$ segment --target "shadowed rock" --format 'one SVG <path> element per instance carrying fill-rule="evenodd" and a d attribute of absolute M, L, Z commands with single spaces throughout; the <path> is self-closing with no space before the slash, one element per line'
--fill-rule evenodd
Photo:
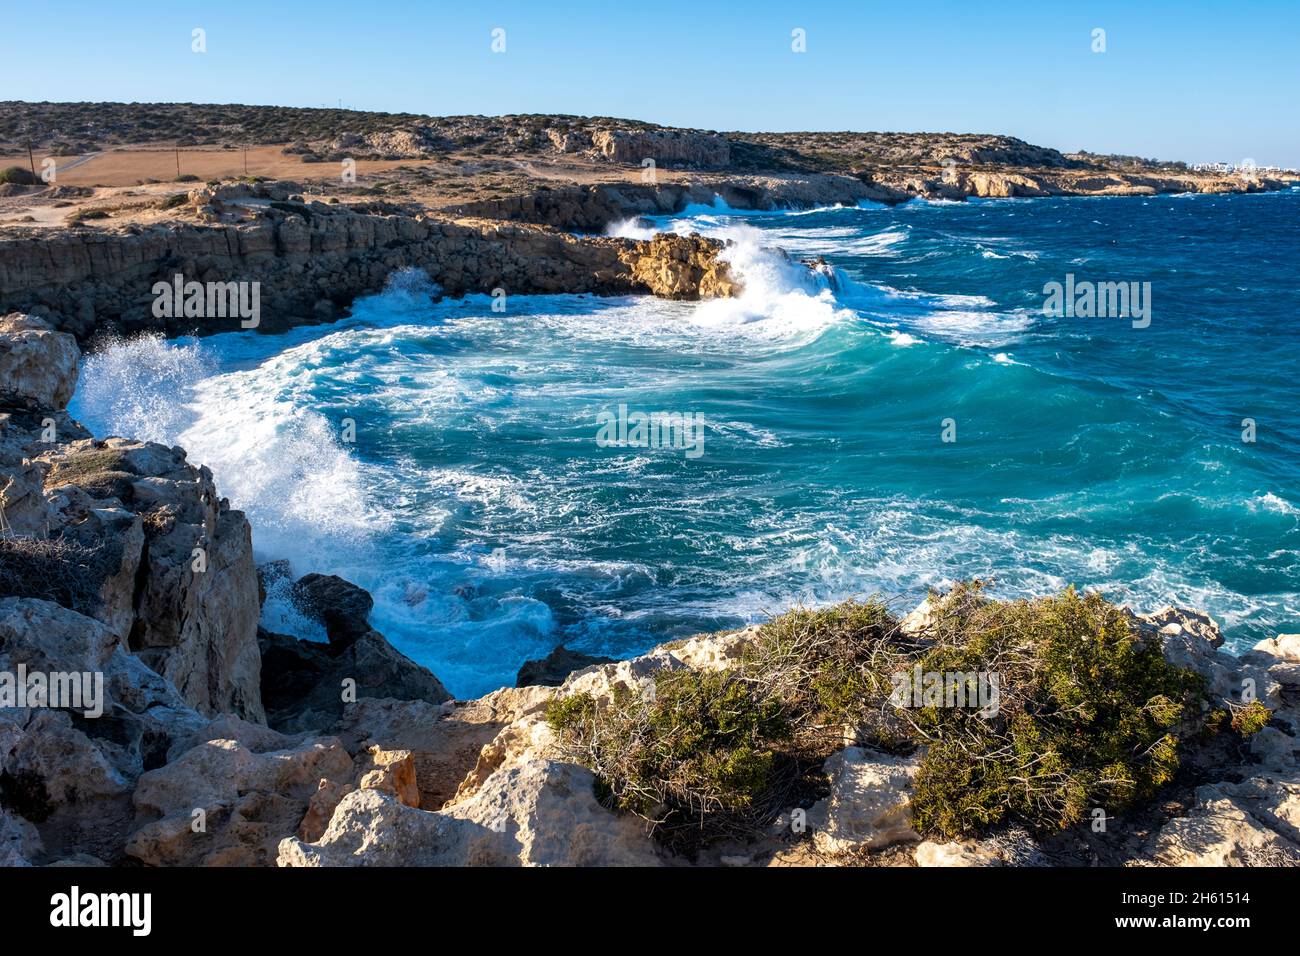
<path fill-rule="evenodd" d="M 587 655 L 569 650 L 561 644 L 544 658 L 526 661 L 518 671 L 516 687 L 539 686 L 560 686 L 571 673 L 593 666 L 614 663 L 615 659 L 604 657 Z"/>
<path fill-rule="evenodd" d="M 369 629 L 343 648 L 260 630 L 259 639 L 262 655 L 262 696 L 271 726 L 288 733 L 321 729 L 332 725 L 343 713 L 344 704 L 363 698 L 389 698 L 440 703 L 452 697 L 434 674 L 399 653 L 379 632 Z"/>
<path fill-rule="evenodd" d="M 362 588 L 337 576 L 312 573 L 304 576 L 293 584 L 291 594 L 295 605 L 306 615 L 320 622 L 325 628 L 333 650 L 340 652 L 369 630 L 368 617 L 374 603 L 370 594 Z"/>

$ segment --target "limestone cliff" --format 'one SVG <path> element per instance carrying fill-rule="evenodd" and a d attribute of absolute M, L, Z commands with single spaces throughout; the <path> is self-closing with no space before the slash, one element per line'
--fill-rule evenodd
<path fill-rule="evenodd" d="M 727 268 L 715 258 L 721 243 L 697 237 L 656 245 L 632 239 L 578 237 L 538 226 L 470 218 L 457 219 L 356 213 L 326 204 L 241 205 L 237 198 L 222 202 L 210 197 L 205 205 L 215 218 L 245 216 L 242 220 L 209 224 L 174 223 L 107 234 L 73 228 L 30 238 L 0 238 L 0 308 L 39 312 L 84 342 L 100 329 L 128 334 L 150 331 L 205 334 L 241 328 L 240 318 L 156 317 L 153 312 L 155 282 L 171 283 L 180 274 L 186 282 L 260 282 L 260 329 L 273 332 L 301 323 L 337 319 L 356 296 L 378 292 L 393 271 L 414 267 L 422 270 L 448 295 L 503 290 L 506 294 L 589 293 L 606 295 L 648 293 L 686 299 L 729 294 L 734 285 L 721 280 Z M 688 249 L 701 268 L 683 273 L 660 258 L 669 253 L 677 263 Z"/>

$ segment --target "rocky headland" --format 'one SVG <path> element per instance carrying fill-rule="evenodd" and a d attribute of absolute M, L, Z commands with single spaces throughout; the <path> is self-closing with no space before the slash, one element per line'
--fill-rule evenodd
<path fill-rule="evenodd" d="M 1229 172 L 1128 157 L 1067 154 L 1003 136 L 939 133 L 749 133 L 678 129 L 614 118 L 561 116 L 443 117 L 194 104 L 31 104 L 0 101 L 0 312 L 36 313 L 86 343 L 98 332 L 202 334 L 242 327 L 228 318 L 153 315 L 156 282 L 259 282 L 263 332 L 342 317 L 355 297 L 378 291 L 395 270 L 420 269 L 448 295 L 552 293 L 641 294 L 690 299 L 733 294 L 737 289 L 715 242 L 697 237 L 656 238 L 652 243 L 603 236 L 611 226 L 633 217 L 676 213 L 695 203 L 761 210 L 979 197 L 1112 196 L 1270 191 L 1289 187 L 1295 172 L 1246 168 Z M 36 176 L 27 145 L 56 171 L 50 182 Z"/>

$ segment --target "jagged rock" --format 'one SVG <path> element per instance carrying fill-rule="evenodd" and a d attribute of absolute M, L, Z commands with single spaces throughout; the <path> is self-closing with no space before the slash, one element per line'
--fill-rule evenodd
<path fill-rule="evenodd" d="M 232 714 L 223 714 L 175 737 L 165 762 L 171 762 L 190 750 L 213 740 L 234 740 L 255 754 L 292 749 L 304 741 L 308 735 L 286 735 L 263 725 L 249 722 Z"/>
<path fill-rule="evenodd" d="M 157 818 L 136 830 L 125 845 L 127 854 L 149 865 L 268 865 L 274 858 L 279 840 L 296 832 L 322 780 L 347 781 L 353 776 L 353 760 L 336 738 L 306 740 L 292 749 L 257 753 L 235 740 L 212 740 L 193 748 L 168 764 L 141 777 L 132 798 L 138 814 Z"/>
<path fill-rule="evenodd" d="M 643 655 L 571 674 L 560 687 L 563 696 L 582 693 L 589 694 L 601 700 L 606 699 L 618 688 L 638 693 L 648 685 L 658 671 L 690 668 L 700 670 L 718 670 L 733 666 L 739 661 L 745 648 L 751 644 L 757 631 L 756 625 L 735 632 L 699 636 L 658 646 Z"/>
<path fill-rule="evenodd" d="M 174 687 L 122 647 L 117 636 L 101 623 L 49 601 L 8 597 L 0 601 L 0 671 L 16 674 L 19 663 L 29 672 L 90 674 L 92 695 L 97 674 L 102 681 L 102 697 L 93 708 L 85 697 L 82 710 L 9 709 L 0 738 L 0 783 L 6 802 L 39 826 L 51 852 L 90 852 L 110 858 L 120 854 L 122 837 L 130 823 L 130 792 L 140 774 L 164 762 L 170 744 L 202 723 L 200 716 L 186 705 Z"/>
<path fill-rule="evenodd" d="M 50 324 L 35 316 L 13 313 L 0 318 L 0 406 L 55 411 L 65 409 L 75 389 L 80 355 L 74 336 L 55 331 Z"/>
<path fill-rule="evenodd" d="M 132 783 L 87 733 L 77 727 L 68 712 L 47 709 L 20 711 L 17 721 L 0 717 L 0 802 L 37 826 L 47 850 L 53 855 L 84 851 L 107 857 L 116 857 L 131 819 L 130 794 Z M 94 721 L 81 721 L 81 726 L 90 726 Z"/>
<path fill-rule="evenodd" d="M 96 598 L 86 610 L 112 627 L 149 666 L 177 686 L 187 704 L 208 714 L 231 710 L 255 720 L 265 719 L 260 700 L 260 661 L 256 641 L 256 624 L 260 611 L 249 524 L 243 515 L 218 498 L 210 470 L 189 466 L 181 449 L 111 437 L 104 441 L 77 439 L 44 452 L 37 461 L 48 469 L 44 484 L 53 531 L 82 543 L 99 543 L 92 583 Z"/>
<path fill-rule="evenodd" d="M 739 294 L 740 286 L 732 277 L 726 262 L 719 257 L 720 247 L 696 235 L 686 236 L 659 234 L 649 241 L 648 248 L 642 245 L 627 248 L 622 258 L 630 266 L 634 280 L 660 297 L 683 300 L 733 296 Z"/>
<path fill-rule="evenodd" d="M 1295 844 L 1300 845 L 1300 775 L 1293 763 L 1285 771 L 1283 776 L 1255 776 L 1238 783 L 1225 782 L 1198 788 L 1197 797 L 1199 801 L 1208 802 L 1218 799 L 1228 799 L 1247 812 L 1258 822 Z"/>
<path fill-rule="evenodd" d="M 578 237 L 532 225 L 468 218 L 369 214 L 321 204 L 291 215 L 266 206 L 249 221 L 206 224 L 172 223 L 149 226 L 133 232 L 107 234 L 81 230 L 49 232 L 38 243 L 20 238 L 0 238 L 0 309 L 44 308 L 54 326 L 87 342 L 98 331 L 129 335 L 151 330 L 173 335 L 238 331 L 241 317 L 195 319 L 155 317 L 149 307 L 155 282 L 172 283 L 181 263 L 187 280 L 215 274 L 225 281 L 260 282 L 260 331 L 279 331 L 317 319 L 316 304 L 324 298 L 341 307 L 359 296 L 380 292 L 392 273 L 416 268 L 448 296 L 504 288 L 511 294 L 589 293 L 622 295 L 648 292 L 686 298 L 725 293 L 725 264 L 710 265 L 719 242 L 695 238 L 697 270 L 673 268 L 671 287 L 659 285 L 660 271 L 646 267 L 634 274 L 636 260 L 657 257 L 647 241 L 604 237 Z M 708 293 L 682 285 L 696 276 L 712 283 Z"/>
<path fill-rule="evenodd" d="M 278 861 L 280 866 L 581 866 L 658 865 L 661 861 L 643 825 L 633 817 L 616 815 L 596 802 L 591 771 L 571 764 L 532 759 L 497 771 L 476 796 L 435 813 L 406 807 L 393 796 L 372 790 L 356 790 L 342 799 L 321 839 L 312 844 L 293 837 L 280 843 Z"/>
<path fill-rule="evenodd" d="M 923 634 L 935 625 L 937 619 L 936 610 L 928 596 L 915 608 L 901 619 L 899 628 L 902 633 L 909 636 L 917 636 Z"/>
<path fill-rule="evenodd" d="M 400 654 L 379 632 L 369 629 L 337 653 L 336 646 L 303 640 L 262 630 L 259 635 L 262 657 L 262 695 L 273 727 L 286 732 L 321 730 L 336 722 L 343 712 L 345 693 L 354 693 L 355 699 L 370 697 L 425 701 L 436 704 L 452 697 L 432 673 Z"/>
<path fill-rule="evenodd" d="M 874 849 L 895 843 L 920 839 L 911 824 L 911 785 L 919 764 L 919 757 L 901 758 L 851 746 L 827 759 L 824 770 L 831 780 L 831 793 L 808 810 L 807 823 L 815 846 L 820 852 L 832 854 L 858 849 Z"/>
<path fill-rule="evenodd" d="M 1176 666 L 1191 669 L 1205 678 L 1209 692 L 1216 700 L 1238 704 L 1248 702 L 1250 694 L 1271 709 L 1277 709 L 1281 704 L 1279 683 L 1269 675 L 1268 669 L 1248 659 L 1240 659 L 1219 649 L 1225 640 L 1217 623 L 1205 612 L 1179 608 L 1167 607 L 1153 614 L 1135 616 L 1133 620 L 1148 638 L 1158 640 L 1166 659 Z"/>
<path fill-rule="evenodd" d="M 559 686 L 573 673 L 589 667 L 604 664 L 615 663 L 614 659 L 597 656 L 592 656 L 568 650 L 564 645 L 560 645 L 544 658 L 526 661 L 517 673 L 516 687 L 524 687 L 533 685 L 550 686 Z"/>
<path fill-rule="evenodd" d="M 1250 753 L 1266 767 L 1281 770 L 1295 768 L 1298 743 L 1296 738 L 1273 727 L 1266 726 L 1250 737 Z"/>
<path fill-rule="evenodd" d="M 1284 661 L 1300 662 L 1300 634 L 1280 634 L 1276 638 L 1266 639 L 1256 644 L 1253 651 L 1261 652 Z"/>
<path fill-rule="evenodd" d="M 342 719 L 331 729 L 354 755 L 374 746 L 411 751 L 422 809 L 439 810 L 463 788 L 471 789 L 468 783 L 479 771 L 484 779 L 503 762 L 489 748 L 508 726 L 528 718 L 536 720 L 551 692 L 543 688 L 503 689 L 476 701 L 433 704 L 426 701 L 406 701 L 366 698 L 346 706 Z M 483 769 L 490 761 L 491 769 Z"/>
<path fill-rule="evenodd" d="M 358 789 L 379 791 L 392 795 L 403 805 L 418 808 L 421 801 L 412 754 L 405 750 L 385 750 L 375 745 L 355 757 L 356 772 L 353 780 L 344 782 L 322 778 L 318 789 L 309 802 L 308 809 L 296 833 L 304 842 L 313 842 L 321 837 L 339 803 L 345 795 Z"/>
<path fill-rule="evenodd" d="M 1157 864 L 1171 866 L 1270 866 L 1283 865 L 1300 866 L 1300 846 L 1262 824 L 1233 800 L 1220 795 L 1216 788 L 1202 788 L 1198 793 L 1198 804 L 1191 814 L 1171 820 L 1150 840 L 1148 852 Z"/>
<path fill-rule="evenodd" d="M 373 599 L 366 590 L 337 576 L 312 573 L 304 576 L 293 584 L 291 592 L 294 602 L 305 615 L 319 621 L 325 628 L 331 645 L 341 651 L 369 630 L 368 617 L 373 607 Z"/>

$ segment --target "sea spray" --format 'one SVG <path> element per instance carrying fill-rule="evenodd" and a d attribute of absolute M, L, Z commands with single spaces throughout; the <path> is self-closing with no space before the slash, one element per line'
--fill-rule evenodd
<path fill-rule="evenodd" d="M 1295 494 L 1300 472 L 1288 429 L 1298 396 L 1286 348 L 1257 348 L 1291 334 L 1280 308 L 1297 276 L 1257 269 L 1244 293 L 1243 265 L 1258 258 L 1258 236 L 1296 237 L 1296 195 L 1196 201 L 1054 200 L 745 216 L 740 224 L 715 208 L 688 222 L 654 221 L 653 227 L 718 234 L 746 289 L 740 299 L 696 304 L 634 298 L 513 296 L 499 315 L 483 295 L 443 301 L 421 272 L 354 306 L 351 319 L 276 336 L 238 334 L 152 345 L 86 364 L 73 413 L 98 434 L 140 434 L 187 447 L 191 462 L 212 466 L 219 491 L 251 514 L 259 558 L 291 558 L 294 572 L 340 573 L 375 595 L 371 623 L 463 697 L 512 683 L 519 664 L 563 644 L 588 653 L 623 656 L 672 638 L 764 619 L 798 601 L 813 605 L 880 591 L 906 610 L 931 586 L 970 576 L 996 576 L 1001 594 L 1043 594 L 1073 582 L 1146 609 L 1170 602 L 1212 609 L 1237 647 L 1300 622 L 1300 521 Z M 1040 314 L 1038 290 L 1053 275 L 1159 275 L 1146 255 L 1177 227 L 1204 268 L 1161 290 L 1161 319 L 1135 337 L 1124 323 L 1061 321 Z M 596 448 L 595 416 L 623 403 L 631 409 L 690 409 L 708 421 L 707 454 L 695 461 L 642 448 Z M 836 290 L 797 260 L 824 254 L 835 268 Z M 1235 425 L 1247 414 L 1259 422 L 1259 443 L 1245 446 Z M 275 627 L 310 635 L 271 599 Z M 958 442 L 940 444 L 939 421 L 956 419 Z M 343 440 L 343 420 L 355 421 L 355 443 Z"/>

